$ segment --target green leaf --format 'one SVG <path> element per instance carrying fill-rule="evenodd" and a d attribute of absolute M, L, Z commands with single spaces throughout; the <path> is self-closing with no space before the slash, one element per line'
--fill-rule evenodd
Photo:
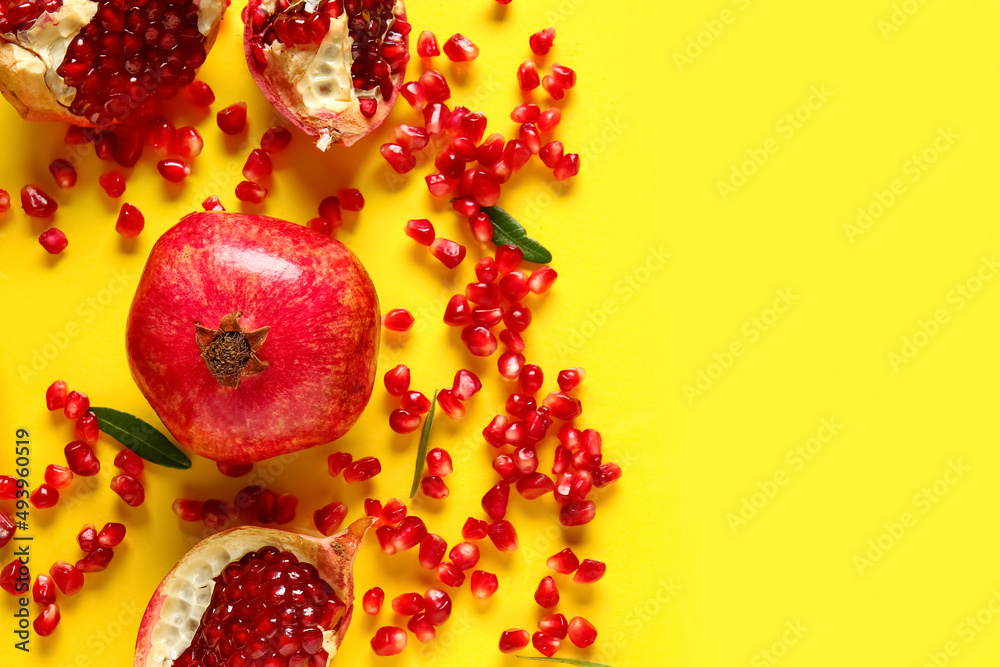
<path fill-rule="evenodd" d="M 435 390 L 432 398 L 430 410 L 428 412 L 422 429 L 415 467 L 414 479 L 412 484 L 410 498 L 412 499 L 416 494 L 419 484 L 421 475 L 423 468 L 429 441 L 429 437 L 435 413 L 437 390 Z"/>
<path fill-rule="evenodd" d="M 527 236 L 525 229 L 504 210 L 496 206 L 491 206 L 480 209 L 490 217 L 494 231 L 492 241 L 497 247 L 504 245 L 514 245 L 521 249 L 525 260 L 533 263 L 546 264 L 552 261 L 552 254 L 537 241 Z"/>
<path fill-rule="evenodd" d="M 151 425 L 130 414 L 109 408 L 91 407 L 90 410 L 97 416 L 100 429 L 149 462 L 173 468 L 186 469 L 191 468 L 191 461 L 165 436 Z"/>
<path fill-rule="evenodd" d="M 583 667 L 611 667 L 611 666 L 599 663 L 583 660 L 565 658 L 533 657 L 516 655 L 518 659 L 543 661 L 563 663 Z"/>

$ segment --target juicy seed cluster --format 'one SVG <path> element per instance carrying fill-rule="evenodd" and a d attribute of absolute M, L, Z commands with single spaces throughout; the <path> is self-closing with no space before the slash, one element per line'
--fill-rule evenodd
<path fill-rule="evenodd" d="M 347 609 L 311 564 L 299 562 L 293 554 L 268 545 L 228 565 L 215 580 L 213 595 L 190 646 L 174 661 L 173 667 L 192 667 L 199 665 L 231 666 L 257 664 L 277 667 L 295 664 L 307 667 L 325 667 L 329 656 L 323 645 L 323 629 L 337 629 Z"/>

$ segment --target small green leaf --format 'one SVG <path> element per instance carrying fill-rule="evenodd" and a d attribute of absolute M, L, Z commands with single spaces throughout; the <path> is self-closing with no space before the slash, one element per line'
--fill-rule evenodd
<path fill-rule="evenodd" d="M 100 429 L 149 462 L 173 468 L 186 469 L 191 468 L 191 461 L 165 436 L 151 425 L 130 414 L 109 408 L 91 407 L 90 410 L 97 416 Z"/>
<path fill-rule="evenodd" d="M 552 261 L 552 254 L 537 241 L 527 236 L 525 229 L 504 210 L 496 206 L 491 206 L 480 209 L 491 219 L 494 231 L 492 241 L 497 247 L 504 245 L 514 245 L 521 249 L 525 260 L 534 263 L 545 264 Z"/>
<path fill-rule="evenodd" d="M 435 413 L 437 390 L 435 390 L 432 398 L 430 410 L 428 412 L 422 429 L 415 467 L 414 479 L 412 484 L 410 498 L 412 499 L 416 494 L 419 485 L 421 474 L 423 469 L 429 441 L 429 437 Z"/>
<path fill-rule="evenodd" d="M 543 661 L 563 663 L 583 667 L 611 667 L 611 666 L 599 663 L 583 660 L 565 658 L 533 657 L 516 655 L 518 659 Z"/>

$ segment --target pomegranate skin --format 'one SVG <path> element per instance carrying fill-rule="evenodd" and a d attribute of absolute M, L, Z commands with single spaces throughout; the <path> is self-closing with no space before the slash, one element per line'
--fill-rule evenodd
<path fill-rule="evenodd" d="M 348 431 L 366 406 L 374 385 L 379 339 L 379 304 L 372 281 L 358 259 L 342 243 L 308 228 L 274 218 L 213 211 L 188 214 L 154 244 L 138 285 L 126 323 L 126 352 L 133 379 L 170 433 L 190 451 L 220 462 L 249 463 L 337 440 Z M 214 376 L 202 355 L 195 325 L 217 330 L 225 317 L 238 313 L 238 324 L 250 335 L 269 326 L 256 354 L 265 367 L 237 378 L 236 386 L 227 386 Z"/>

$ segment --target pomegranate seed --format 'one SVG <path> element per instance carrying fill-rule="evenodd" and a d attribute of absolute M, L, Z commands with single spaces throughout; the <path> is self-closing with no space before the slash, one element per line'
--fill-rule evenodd
<path fill-rule="evenodd" d="M 412 219 L 407 222 L 405 229 L 405 234 L 422 245 L 429 246 L 434 241 L 435 235 L 433 226 L 428 219 Z"/>
<path fill-rule="evenodd" d="M 163 152 L 167 150 L 173 137 L 175 130 L 173 124 L 168 120 L 162 117 L 157 117 L 150 120 L 146 129 L 146 143 L 157 152 Z"/>
<path fill-rule="evenodd" d="M 527 499 L 534 499 L 553 491 L 555 486 L 554 482 L 549 477 L 542 473 L 536 472 L 522 475 L 518 480 L 515 487 L 521 496 Z"/>
<path fill-rule="evenodd" d="M 568 470 L 573 458 L 572 452 L 567 448 L 559 444 L 556 448 L 554 455 L 554 461 L 552 469 L 552 473 L 556 475 L 560 475 Z"/>
<path fill-rule="evenodd" d="M 34 620 L 32 625 L 36 634 L 43 637 L 48 636 L 55 630 L 60 620 L 60 614 L 58 604 L 52 603 L 43 608 Z"/>
<path fill-rule="evenodd" d="M 562 421 L 570 421 L 581 415 L 582 411 L 580 401 L 564 393 L 554 392 L 547 395 L 543 401 L 543 405 L 547 407 L 553 417 Z"/>
<path fill-rule="evenodd" d="M 561 505 L 567 505 L 570 501 L 569 494 L 572 481 L 572 473 L 567 471 L 559 475 L 556 482 L 556 486 L 554 490 L 554 496 L 557 502 Z"/>
<path fill-rule="evenodd" d="M 384 383 L 388 393 L 393 396 L 400 396 L 408 390 L 410 383 L 410 371 L 407 366 L 400 364 L 386 372 L 384 376 Z"/>
<path fill-rule="evenodd" d="M 471 588 L 473 596 L 477 599 L 486 599 L 493 595 L 498 589 L 498 579 L 495 574 L 480 570 L 477 570 L 472 573 L 471 580 Z"/>
<path fill-rule="evenodd" d="M 541 146 L 541 141 L 538 130 L 534 123 L 523 123 L 519 129 L 519 138 L 528 148 L 533 155 L 539 153 Z"/>
<path fill-rule="evenodd" d="M 428 102 L 435 103 L 433 102 L 441 103 L 447 101 L 451 96 L 450 88 L 444 76 L 436 70 L 431 69 L 426 71 L 421 74 L 418 81 L 425 93 Z"/>
<path fill-rule="evenodd" d="M 573 580 L 576 583 L 581 583 L 586 584 L 593 583 L 601 579 L 605 575 L 606 569 L 606 564 L 602 562 L 591 559 L 584 559 L 580 564 L 574 575 Z"/>
<path fill-rule="evenodd" d="M 517 123 L 534 122 L 538 120 L 540 116 L 540 110 L 538 106 L 534 104 L 527 103 L 516 106 L 512 111 L 511 119 Z"/>
<path fill-rule="evenodd" d="M 509 164 L 513 171 L 517 171 L 527 163 L 531 156 L 531 152 L 527 146 L 523 142 L 518 139 L 511 139 L 506 145 L 504 150 L 503 161 Z"/>
<path fill-rule="evenodd" d="M 0 189 L 0 214 L 4 214 L 8 212 L 10 208 L 10 197 L 9 193 L 5 190 Z"/>
<path fill-rule="evenodd" d="M 74 595 L 80 591 L 84 582 L 84 577 L 82 572 L 72 564 L 62 561 L 58 561 L 49 568 L 49 573 L 56 585 L 63 594 L 70 596 Z"/>
<path fill-rule="evenodd" d="M 267 152 L 261 149 L 253 149 L 248 156 L 243 168 L 242 172 L 245 178 L 251 181 L 258 181 L 270 175 L 273 169 L 272 162 Z"/>
<path fill-rule="evenodd" d="M 362 210 L 364 206 L 364 199 L 362 193 L 356 189 L 341 189 L 338 194 L 341 207 L 345 210 L 357 212 Z"/>
<path fill-rule="evenodd" d="M 566 548 L 547 558 L 547 564 L 548 568 L 555 572 L 562 574 L 569 574 L 575 571 L 580 565 L 578 557 L 573 552 L 570 548 Z"/>
<path fill-rule="evenodd" d="M 412 548 L 420 543 L 428 534 L 426 527 L 423 521 L 418 517 L 411 515 L 403 518 L 395 532 L 392 538 L 392 545 L 399 551 L 404 551 Z"/>
<path fill-rule="evenodd" d="M 481 170 L 473 171 L 472 190 L 475 200 L 480 206 L 487 207 L 495 205 L 497 202 L 501 193 L 501 186 L 494 179 L 485 172 Z M 488 241 L 489 237 L 484 240 L 477 234 L 477 240 L 484 242 Z"/>
<path fill-rule="evenodd" d="M 4 512 L 0 512 L 0 548 L 1 548 L 7 545 L 13 537 L 16 531 L 16 525 L 14 521 L 14 517 Z"/>
<path fill-rule="evenodd" d="M 111 549 L 120 544 L 124 538 L 126 533 L 126 528 L 123 524 L 115 522 L 108 522 L 102 529 L 97 536 L 97 541 L 100 546 Z"/>
<path fill-rule="evenodd" d="M 396 613 L 403 616 L 411 616 L 424 610 L 425 603 L 423 596 L 417 593 L 410 592 L 399 595 L 391 601 L 391 606 Z"/>
<path fill-rule="evenodd" d="M 523 91 L 530 91 L 536 89 L 539 85 L 540 81 L 538 72 L 534 62 L 530 60 L 525 60 L 519 67 L 517 71 L 517 77 L 520 89 Z"/>
<path fill-rule="evenodd" d="M 415 431 L 420 425 L 421 421 L 420 416 L 403 409 L 396 409 L 391 412 L 389 418 L 389 424 L 391 429 L 395 432 L 401 434 L 406 434 Z"/>
<path fill-rule="evenodd" d="M 11 595 L 16 596 L 20 596 L 27 592 L 30 579 L 30 574 L 26 565 L 17 557 L 0 571 L 0 587 Z"/>
<path fill-rule="evenodd" d="M 584 648 L 593 644 L 597 636 L 597 631 L 594 625 L 582 617 L 576 616 L 569 621 L 568 630 L 568 635 L 573 644 L 579 647 Z"/>
<path fill-rule="evenodd" d="M 453 472 L 453 464 L 450 456 L 447 451 L 440 448 L 434 448 L 427 453 L 426 458 L 426 462 L 429 472 L 433 475 L 440 477 L 447 476 Z"/>
<path fill-rule="evenodd" d="M 67 487 L 73 481 L 73 472 L 67 467 L 52 464 L 46 467 L 45 474 L 45 482 L 54 488 L 59 489 Z"/>
<path fill-rule="evenodd" d="M 542 294 L 548 291 L 554 282 L 557 276 L 556 271 L 547 266 L 543 266 L 533 271 L 528 280 L 528 286 L 530 291 L 535 294 Z"/>
<path fill-rule="evenodd" d="M 238 102 L 227 107 L 217 113 L 217 123 L 220 129 L 227 135 L 234 135 L 239 133 L 245 128 L 247 119 L 247 106 L 245 102 Z"/>
<path fill-rule="evenodd" d="M 426 617 L 434 626 L 438 626 L 447 621 L 451 614 L 452 610 L 452 602 L 448 594 L 443 590 L 436 588 L 428 588 L 424 595 L 425 603 L 425 613 Z"/>
<path fill-rule="evenodd" d="M 378 104 L 377 100 L 373 98 L 361 98 L 359 101 L 359 109 L 363 117 L 368 118 L 373 117 L 377 110 Z"/>
<path fill-rule="evenodd" d="M 456 212 L 463 216 L 470 217 L 478 213 L 480 209 L 478 204 L 474 201 L 470 199 L 460 198 L 462 199 L 457 199 L 452 202 L 453 207 Z"/>
<path fill-rule="evenodd" d="M 183 181 L 191 172 L 191 167 L 185 161 L 174 159 L 168 159 L 158 162 L 157 167 L 159 172 L 163 178 L 172 183 L 178 183 Z"/>
<path fill-rule="evenodd" d="M 500 454 L 492 461 L 492 466 L 501 477 L 503 481 L 509 484 L 515 482 L 521 474 L 517 468 L 511 456 L 507 454 Z M 504 444 L 507 442 L 504 439 Z"/>
<path fill-rule="evenodd" d="M 462 531 L 462 535 L 465 540 L 480 540 L 486 538 L 488 525 L 486 521 L 469 517 L 463 526 Z"/>
<path fill-rule="evenodd" d="M 366 498 L 364 502 L 366 516 L 381 519 L 383 508 L 381 503 L 379 500 L 371 498 Z"/>
<path fill-rule="evenodd" d="M 550 132 L 558 125 L 561 120 L 561 111 L 557 108 L 553 107 L 541 112 L 538 118 L 537 127 L 543 132 Z"/>
<path fill-rule="evenodd" d="M 593 479 L 591 473 L 586 470 L 577 470 L 573 475 L 570 488 L 569 497 L 571 501 L 581 501 L 585 500 L 593 485 Z"/>
<path fill-rule="evenodd" d="M 473 355 L 485 357 L 493 354 L 497 348 L 497 341 L 492 332 L 488 329 L 482 326 L 470 326 L 464 328 L 461 336 L 463 341 Z"/>
<path fill-rule="evenodd" d="M 560 640 L 566 638 L 568 627 L 567 621 L 564 615 L 560 613 L 556 613 L 545 616 L 538 621 L 538 627 L 540 631 L 550 636 Z"/>
<path fill-rule="evenodd" d="M 32 588 L 32 598 L 35 603 L 44 606 L 54 603 L 56 599 L 56 587 L 51 577 L 46 574 L 40 574 L 36 576 L 35 582 Z"/>
<path fill-rule="evenodd" d="M 112 550 L 104 547 L 98 547 L 76 562 L 76 568 L 85 573 L 92 573 L 102 571 L 106 569 L 114 554 Z"/>
<path fill-rule="evenodd" d="M 456 33 L 445 42 L 443 46 L 443 51 L 447 58 L 453 62 L 466 62 L 474 60 L 479 55 L 479 49 L 470 40 L 459 33 Z"/>
<path fill-rule="evenodd" d="M 553 63 L 550 69 L 551 75 L 558 86 L 564 89 L 569 89 L 575 86 L 577 76 L 575 71 L 568 67 L 557 63 Z"/>
<path fill-rule="evenodd" d="M 381 472 L 381 465 L 379 460 L 371 455 L 357 460 L 348 465 L 344 472 L 344 479 L 349 483 L 353 483 L 363 481 L 372 478 Z"/>
<path fill-rule="evenodd" d="M 210 106 L 215 100 L 214 92 L 208 84 L 199 80 L 195 80 L 185 88 L 186 92 L 191 102 L 197 106 Z"/>
<path fill-rule="evenodd" d="M 400 89 L 400 94 L 410 105 L 414 110 L 419 111 L 424 109 L 427 105 L 427 96 L 421 84 L 417 81 L 411 81 L 404 84 Z"/>
<path fill-rule="evenodd" d="M 444 129 L 445 123 L 450 116 L 451 112 L 446 105 L 439 103 L 430 103 L 423 109 L 424 127 L 430 135 L 439 135 Z"/>
<path fill-rule="evenodd" d="M 482 140 L 488 122 L 485 114 L 478 112 L 470 112 L 462 117 L 461 124 L 461 135 L 470 140 L 475 144 Z M 472 154 L 474 159 L 475 153 Z"/>
<path fill-rule="evenodd" d="M 30 494 L 30 501 L 33 506 L 38 509 L 45 509 L 53 507 L 58 501 L 59 497 L 59 493 L 56 488 L 48 484 L 41 484 L 35 491 Z"/>
<path fill-rule="evenodd" d="M 622 475 L 622 471 L 618 464 L 611 462 L 602 464 L 594 473 L 593 478 L 594 486 L 601 488 L 617 481 Z"/>
<path fill-rule="evenodd" d="M 175 514 L 184 521 L 192 522 L 201 521 L 204 516 L 203 503 L 200 501 L 182 498 L 178 498 L 173 502 L 172 507 Z"/>
<path fill-rule="evenodd" d="M 108 196 L 112 198 L 119 198 L 124 194 L 126 187 L 126 181 L 124 175 L 118 171 L 110 171 L 101 174 L 99 178 L 99 184 Z"/>
<path fill-rule="evenodd" d="M 386 504 L 384 508 L 381 508 L 377 514 L 386 524 L 393 525 L 399 524 L 406 515 L 407 509 L 405 505 L 395 498 L 391 498 Z"/>
<path fill-rule="evenodd" d="M 268 194 L 268 190 L 260 185 L 250 181 L 242 181 L 235 187 L 235 193 L 237 198 L 242 201 L 253 204 L 260 204 L 264 201 Z"/>
<path fill-rule="evenodd" d="M 57 202 L 38 186 L 27 184 L 21 190 L 21 204 L 23 209 L 28 216 L 38 218 L 47 218 L 54 215 L 58 207 Z"/>
<path fill-rule="evenodd" d="M 505 415 L 497 415 L 491 421 L 483 430 L 484 439 L 491 445 L 495 447 L 500 447 L 506 444 L 505 433 L 508 421 Z"/>
<path fill-rule="evenodd" d="M 578 154 L 572 153 L 563 156 L 554 169 L 554 177 L 560 182 L 577 175 L 580 169 L 580 162 Z"/>
<path fill-rule="evenodd" d="M 510 394 L 506 401 L 506 411 L 513 416 L 523 419 L 536 409 L 536 405 L 535 400 L 531 396 L 518 394 Z"/>
<path fill-rule="evenodd" d="M 422 493 L 426 496 L 433 499 L 440 500 L 447 498 L 450 492 L 445 482 L 440 477 L 431 475 L 422 478 L 420 486 Z"/>
<path fill-rule="evenodd" d="M 0 499 L 16 499 L 18 494 L 19 484 L 17 480 L 14 477 L 6 475 L 0 475 Z"/>
<path fill-rule="evenodd" d="M 464 163 L 471 162 L 476 159 L 477 149 L 475 142 L 471 139 L 465 136 L 458 136 L 453 141 L 449 147 L 449 151 L 459 160 Z"/>
<path fill-rule="evenodd" d="M 543 608 L 552 608 L 559 602 L 559 593 L 554 580 L 550 575 L 546 575 L 540 582 L 534 594 L 535 601 Z"/>
<path fill-rule="evenodd" d="M 457 566 L 450 562 L 441 562 L 437 569 L 437 573 L 440 580 L 444 585 L 451 587 L 459 587 L 465 582 L 465 573 Z"/>
<path fill-rule="evenodd" d="M 244 476 L 253 470 L 253 464 L 251 463 L 242 464 L 226 462 L 215 462 L 220 473 L 226 476 L 236 478 Z M 135 474 L 125 470 L 131 474 L 135 475 Z"/>
<path fill-rule="evenodd" d="M 417 53 L 420 58 L 428 58 L 440 55 L 440 50 L 434 33 L 428 30 L 423 30 L 418 38 L 417 45 Z"/>
<path fill-rule="evenodd" d="M 422 127 L 403 124 L 397 127 L 391 135 L 392 141 L 398 144 L 410 153 L 418 151 L 424 148 L 429 142 L 429 134 L 427 130 Z"/>
<path fill-rule="evenodd" d="M 552 141 L 542 146 L 538 153 L 543 163 L 550 168 L 555 168 L 562 158 L 564 153 L 564 148 L 562 143 L 558 141 Z"/>
<path fill-rule="evenodd" d="M 456 294 L 452 297 L 446 306 L 443 318 L 444 323 L 450 326 L 465 326 L 471 322 L 471 311 L 469 306 L 463 295 Z"/>
<path fill-rule="evenodd" d="M 339 198 L 335 196 L 331 196 L 323 199 L 320 203 L 318 209 L 319 216 L 332 222 L 335 227 L 339 227 L 342 221 Z"/>
<path fill-rule="evenodd" d="M 378 629 L 370 642 L 372 649 L 376 655 L 383 656 L 389 656 L 401 653 L 405 648 L 407 641 L 407 636 L 404 630 L 400 628 L 392 626 L 386 626 Z"/>
<path fill-rule="evenodd" d="M 224 207 L 221 203 L 217 195 L 213 195 L 206 198 L 202 203 L 203 209 L 207 211 L 225 211 Z"/>
<path fill-rule="evenodd" d="M 453 241 L 439 237 L 430 244 L 431 254 L 449 269 L 457 267 L 464 260 L 466 253 L 466 247 Z"/>
<path fill-rule="evenodd" d="M 494 520 L 501 519 L 505 516 L 509 498 L 510 488 L 508 482 L 500 481 L 490 488 L 483 497 L 481 503 L 485 512 Z"/>
<path fill-rule="evenodd" d="M 491 524 L 488 528 L 488 535 L 496 548 L 501 551 L 506 552 L 512 552 L 518 549 L 518 541 L 515 529 L 509 521 L 502 519 Z"/>
<path fill-rule="evenodd" d="M 111 483 L 112 490 L 121 497 L 124 502 L 130 506 L 135 507 L 141 505 L 145 499 L 144 488 L 138 480 L 131 476 L 126 474 L 122 474 L 112 478 Z"/>
<path fill-rule="evenodd" d="M 171 153 L 175 154 L 187 159 L 191 159 L 196 157 L 201 154 L 204 144 L 202 137 L 194 127 L 188 126 L 177 128 L 171 141 L 170 148 Z"/>
<path fill-rule="evenodd" d="M 99 436 L 99 424 L 96 415 L 89 410 L 78 418 L 74 427 L 76 436 L 90 445 L 94 445 L 97 441 Z"/>
<path fill-rule="evenodd" d="M 424 415 L 430 410 L 431 404 L 430 400 L 422 392 L 416 391 L 407 391 L 401 398 L 401 408 L 407 411 L 419 415 Z"/>
<path fill-rule="evenodd" d="M 331 535 L 339 528 L 347 514 L 348 509 L 347 505 L 342 502 L 334 502 L 318 509 L 314 513 L 314 523 L 319 532 L 325 536 Z"/>
<path fill-rule="evenodd" d="M 53 411 L 64 408 L 67 400 L 67 385 L 66 381 L 56 380 L 46 389 L 46 406 L 49 411 Z"/>
<path fill-rule="evenodd" d="M 125 238 L 134 238 L 140 234 L 144 228 L 144 216 L 138 208 L 129 203 L 123 203 L 120 210 L 115 226 L 116 232 Z"/>
<path fill-rule="evenodd" d="M 465 369 L 460 369 L 456 374 L 453 380 L 452 391 L 454 397 L 461 401 L 466 401 L 482 389 L 482 384 L 477 375 L 472 371 Z"/>
<path fill-rule="evenodd" d="M 228 525 L 230 517 L 230 509 L 223 501 L 216 499 L 209 499 L 204 502 L 203 509 L 204 515 L 202 520 L 205 526 L 211 530 L 216 531 L 221 530 Z M 267 523 L 273 523 L 277 515 L 277 496 L 275 495 L 272 503 L 268 505 Z M 266 523 L 262 519 L 260 523 Z"/>
<path fill-rule="evenodd" d="M 290 131 L 284 127 L 276 126 L 268 129 L 261 138 L 261 149 L 268 154 L 274 154 L 279 153 L 286 149 L 292 138 Z"/>
<path fill-rule="evenodd" d="M 547 75 L 542 78 L 541 83 L 542 87 L 549 95 L 554 100 L 561 100 L 565 95 L 565 89 L 561 87 L 551 75 Z"/>
<path fill-rule="evenodd" d="M 421 567 L 425 569 L 436 569 L 441 562 L 447 549 L 447 543 L 442 537 L 436 534 L 430 533 L 421 541 L 419 546 L 418 561 Z"/>
<path fill-rule="evenodd" d="M 550 27 L 533 34 L 529 37 L 529 45 L 533 53 L 540 55 L 546 55 L 550 50 L 554 40 L 555 34 L 555 27 Z"/>
<path fill-rule="evenodd" d="M 501 160 L 505 143 L 504 137 L 501 134 L 496 133 L 489 135 L 476 149 L 476 160 L 485 167 L 492 167 Z"/>
<path fill-rule="evenodd" d="M 414 323 L 414 318 L 410 312 L 403 308 L 397 308 L 389 311 L 383 318 L 383 325 L 391 331 L 402 332 L 408 331 Z"/>
<path fill-rule="evenodd" d="M 392 143 L 381 144 L 380 151 L 383 157 L 396 172 L 402 174 L 406 173 L 413 169 L 416 165 L 416 158 L 410 154 L 407 150 L 398 144 Z"/>
<path fill-rule="evenodd" d="M 528 474 L 533 473 L 537 470 L 538 464 L 538 460 L 536 451 L 533 445 L 524 445 L 517 447 L 513 454 L 513 458 L 515 465 L 522 474 Z"/>
<path fill-rule="evenodd" d="M 38 238 L 40 244 L 45 250 L 51 254 L 60 254 L 68 245 L 68 241 L 64 233 L 60 230 L 56 228 L 51 228 L 41 234 Z"/>
<path fill-rule="evenodd" d="M 529 634 L 525 629 L 516 628 L 503 631 L 499 641 L 499 649 L 502 653 L 509 654 L 523 649 L 529 644 Z"/>
<path fill-rule="evenodd" d="M 510 331 L 517 333 L 522 332 L 530 326 L 532 318 L 530 309 L 518 303 L 514 303 L 504 314 L 504 323 Z M 509 283 L 505 284 L 503 284 L 502 290 L 506 296 L 520 293 L 520 288 Z M 507 288 L 505 291 L 503 287 Z"/>
<path fill-rule="evenodd" d="M 475 566 L 479 561 L 480 555 L 478 546 L 470 542 L 461 542 L 453 547 L 449 553 L 449 557 L 454 564 L 462 570 L 468 570 Z"/>
<path fill-rule="evenodd" d="M 436 635 L 436 631 L 434 627 L 427 618 L 427 615 L 423 613 L 416 613 L 407 623 L 407 629 L 411 631 L 418 640 L 423 643 L 427 643 L 433 640 Z"/>
<path fill-rule="evenodd" d="M 67 131 L 64 137 L 64 143 L 72 145 L 83 145 L 93 142 L 93 128 L 85 128 L 71 125 L 67 129 Z"/>
<path fill-rule="evenodd" d="M 71 163 L 64 159 L 60 158 L 52 161 L 49 166 L 49 170 L 53 177 L 57 186 L 61 189 L 71 188 L 77 183 L 77 173 Z"/>
<path fill-rule="evenodd" d="M 124 448 L 114 459 L 114 465 L 122 470 L 127 474 L 137 478 L 143 469 L 142 459 L 132 451 Z"/>
<path fill-rule="evenodd" d="M 475 267 L 476 276 L 480 283 L 491 283 L 495 281 L 498 276 L 498 273 L 494 259 L 487 256 L 478 261 Z"/>
<path fill-rule="evenodd" d="M 388 555 L 393 555 L 398 551 L 392 543 L 393 538 L 395 535 L 395 530 L 392 526 L 384 525 L 376 529 L 376 536 L 379 541 L 381 550 Z"/>
<path fill-rule="evenodd" d="M 550 636 L 540 631 L 536 631 L 532 636 L 532 644 L 537 651 L 546 657 L 550 657 L 558 651 L 561 645 L 561 640 Z"/>
<path fill-rule="evenodd" d="M 595 516 L 596 512 L 596 507 L 594 501 L 575 501 L 567 504 L 560 510 L 559 519 L 560 523 L 565 526 L 578 526 L 591 522 Z"/>
<path fill-rule="evenodd" d="M 383 589 L 376 586 L 365 592 L 362 599 L 362 606 L 366 614 L 374 616 L 380 612 L 385 596 Z"/>

